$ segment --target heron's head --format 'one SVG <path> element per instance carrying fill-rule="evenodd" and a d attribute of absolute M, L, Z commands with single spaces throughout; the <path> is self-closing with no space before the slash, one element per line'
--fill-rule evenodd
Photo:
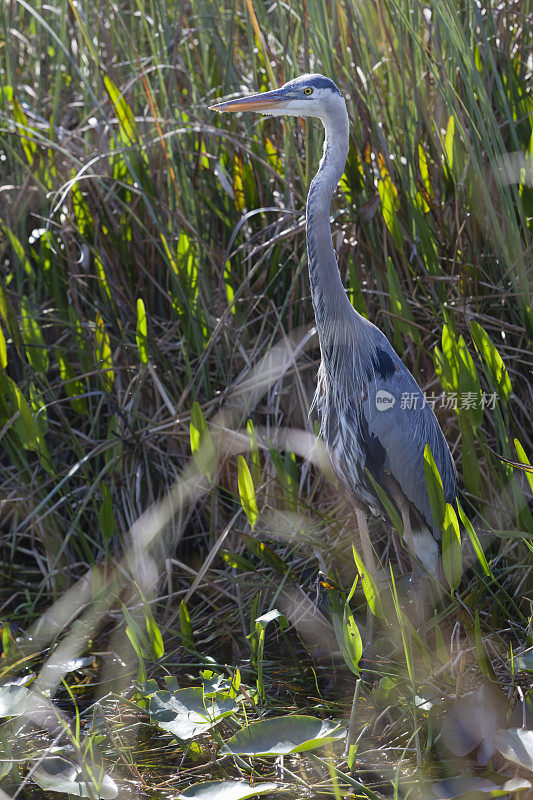
<path fill-rule="evenodd" d="M 286 115 L 323 117 L 328 116 L 337 108 L 344 105 L 344 100 L 340 91 L 332 80 L 320 74 L 307 74 L 287 82 L 280 88 L 272 91 L 248 95 L 230 100 L 211 106 L 212 109 L 220 112 L 229 111 L 256 111 L 260 113 L 276 116 Z"/>

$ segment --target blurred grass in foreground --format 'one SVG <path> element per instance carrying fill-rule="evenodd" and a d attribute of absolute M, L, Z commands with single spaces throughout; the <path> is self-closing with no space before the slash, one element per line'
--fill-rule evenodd
<path fill-rule="evenodd" d="M 234 91 L 268 89 L 308 69 L 334 77 L 348 99 L 352 128 L 349 162 L 334 204 L 334 238 L 344 281 L 354 306 L 382 327 L 429 396 L 448 395 L 436 409 L 462 476 L 463 506 L 488 544 L 489 576 L 479 567 L 463 578 L 460 595 L 441 605 L 431 629 L 432 653 L 404 627 L 390 663 L 377 666 L 384 698 L 372 700 L 376 716 L 390 694 L 404 711 L 392 726 L 404 746 L 429 753 L 434 739 L 429 717 L 426 749 L 414 735 L 420 723 L 412 692 L 439 679 L 443 694 L 496 678 L 513 699 L 520 684 L 509 649 L 530 646 L 526 600 L 533 528 L 526 477 L 490 452 L 521 463 L 531 451 L 531 229 L 533 216 L 531 42 L 527 3 L 432 2 L 422 9 L 406 2 L 219 5 L 213 2 L 111 4 L 60 2 L 38 8 L 21 0 L 2 5 L 0 120 L 0 255 L 0 465 L 2 618 L 35 629 L 30 668 L 38 670 L 38 645 L 59 663 L 56 647 L 117 649 L 129 669 L 101 668 L 105 690 L 130 691 L 137 663 L 150 651 L 143 677 L 212 655 L 221 664 L 251 657 L 268 700 L 276 705 L 276 666 L 263 664 L 249 630 L 269 650 L 255 619 L 279 604 L 294 628 L 286 647 L 311 648 L 306 630 L 318 624 L 303 612 L 298 624 L 288 611 L 310 601 L 297 585 L 316 569 L 315 551 L 353 581 L 351 546 L 354 523 L 320 463 L 310 464 L 313 424 L 307 417 L 318 361 L 305 264 L 304 200 L 322 148 L 319 122 L 215 117 L 206 105 Z M 377 523 L 376 546 L 384 564 L 404 558 Z M 85 608 L 86 637 L 74 638 L 69 622 Z M 164 659 L 148 612 L 151 605 L 165 637 Z M 126 640 L 117 596 L 132 611 Z M 135 625 L 146 618 L 151 648 L 144 647 Z M 6 632 L 4 650 L 18 664 L 17 647 Z M 401 607 L 393 603 L 385 613 L 394 620 Z M 56 629 L 44 623 L 58 612 Z M 211 631 L 197 642 L 193 632 Z M 353 599 L 365 603 L 359 586 Z"/>

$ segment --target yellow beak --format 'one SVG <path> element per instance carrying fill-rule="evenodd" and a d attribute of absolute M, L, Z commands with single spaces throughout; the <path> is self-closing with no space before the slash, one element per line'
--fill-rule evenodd
<path fill-rule="evenodd" d="M 221 112 L 231 111 L 235 112 L 240 111 L 258 111 L 282 108 L 285 106 L 288 99 L 282 89 L 279 89 L 252 95 L 245 96 L 210 106 L 209 109 Z"/>

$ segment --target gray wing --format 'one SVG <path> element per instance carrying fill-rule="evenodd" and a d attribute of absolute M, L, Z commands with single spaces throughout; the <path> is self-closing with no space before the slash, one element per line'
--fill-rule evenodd
<path fill-rule="evenodd" d="M 371 473 L 373 458 L 383 471 L 390 471 L 406 496 L 410 500 L 432 530 L 440 539 L 440 532 L 435 528 L 428 495 L 423 464 L 424 445 L 429 445 L 442 479 L 446 502 L 453 503 L 456 497 L 456 470 L 446 441 L 430 405 L 424 405 L 424 399 L 421 391 L 412 375 L 391 348 L 386 354 L 389 368 L 375 371 L 368 385 L 368 390 L 361 409 L 362 434 L 364 438 Z"/>

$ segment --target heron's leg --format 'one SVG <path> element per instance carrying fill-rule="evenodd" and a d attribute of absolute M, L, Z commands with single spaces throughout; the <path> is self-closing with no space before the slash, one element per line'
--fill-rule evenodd
<path fill-rule="evenodd" d="M 370 573 L 377 586 L 377 569 L 369 534 L 366 513 L 357 503 L 355 507 L 357 522 L 359 531 L 364 564 Z M 367 659 L 370 656 L 373 643 L 374 621 L 374 616 L 369 606 L 367 604 L 367 612 L 365 636 L 364 647 L 364 654 Z"/>
<path fill-rule="evenodd" d="M 424 574 L 416 557 L 413 537 L 412 533 L 409 507 L 403 495 L 399 494 L 395 499 L 400 509 L 404 531 L 404 536 L 406 540 L 411 559 L 412 571 L 411 583 L 413 591 L 413 598 L 415 603 L 417 623 L 421 637 L 425 641 L 425 624 L 426 620 L 425 609 Z"/>

